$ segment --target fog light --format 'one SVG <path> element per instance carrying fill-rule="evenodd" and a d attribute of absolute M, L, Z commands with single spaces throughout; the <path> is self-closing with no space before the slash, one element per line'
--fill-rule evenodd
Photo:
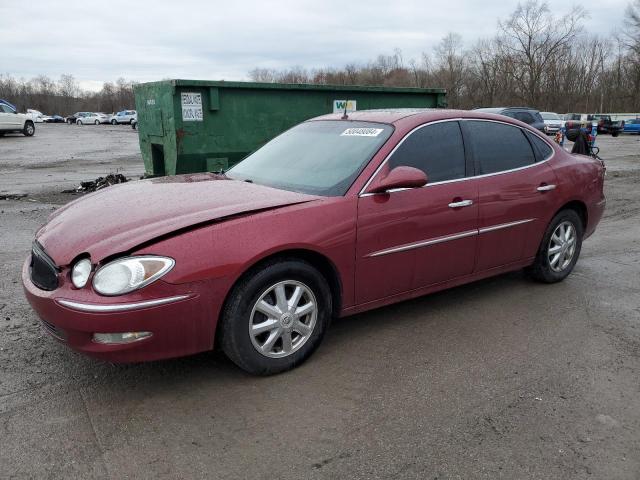
<path fill-rule="evenodd" d="M 108 344 L 124 344 L 142 340 L 152 336 L 152 332 L 127 332 L 123 333 L 94 333 L 93 337 L 93 341 L 97 343 Z"/>

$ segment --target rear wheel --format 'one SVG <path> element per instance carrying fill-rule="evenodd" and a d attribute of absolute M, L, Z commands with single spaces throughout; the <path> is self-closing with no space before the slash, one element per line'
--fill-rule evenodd
<path fill-rule="evenodd" d="M 554 283 L 564 280 L 572 271 L 578 259 L 581 250 L 584 228 L 580 217 L 575 210 L 567 209 L 559 212 L 550 223 L 544 236 L 533 265 L 526 270 L 536 280 L 546 283 Z"/>
<path fill-rule="evenodd" d="M 112 119 L 111 122 L 111 124 L 115 126 L 116 124 L 117 126 L 117 121 L 114 119 Z"/>
<path fill-rule="evenodd" d="M 77 125 L 79 126 L 83 124 L 81 120 L 77 120 L 76 122 L 76 126 Z"/>
<path fill-rule="evenodd" d="M 99 120 L 97 120 L 93 123 L 95 123 L 95 125 L 99 125 L 100 124 Z"/>
<path fill-rule="evenodd" d="M 226 304 L 222 315 L 220 329 L 220 345 L 228 357 L 242 369 L 255 375 L 266 375 L 278 373 L 291 369 L 305 361 L 319 345 L 330 322 L 332 301 L 330 290 L 324 277 L 310 264 L 300 260 L 289 259 L 270 262 L 245 276 L 234 288 Z"/>
<path fill-rule="evenodd" d="M 35 127 L 32 121 L 27 121 L 23 129 L 23 135 L 29 137 L 34 135 L 35 133 Z"/>

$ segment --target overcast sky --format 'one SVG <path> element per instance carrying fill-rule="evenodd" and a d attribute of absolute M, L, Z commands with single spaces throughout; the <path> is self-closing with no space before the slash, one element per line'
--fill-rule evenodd
<path fill-rule="evenodd" d="M 504 18 L 516 8 L 517 0 L 451 0 L 447 2 L 428 0 L 299 0 L 287 2 L 276 0 L 191 0 L 171 1 L 149 0 L 0 0 L 0 72 L 26 78 L 44 74 L 56 79 L 63 73 L 72 73 L 84 88 L 99 89 L 103 81 L 112 81 L 120 77 L 141 81 L 177 78 L 244 80 L 253 67 L 283 68 L 298 65 L 309 68 L 324 66 L 340 67 L 349 62 L 364 63 L 381 53 L 391 54 L 395 47 L 402 49 L 405 61 L 433 48 L 450 30 L 459 33 L 468 46 L 479 38 L 495 34 L 498 18 Z M 605 35 L 619 29 L 628 0 L 596 0 L 590 3 L 590 18 L 584 23 L 587 30 Z M 566 13 L 573 2 L 569 1 L 552 1 L 554 11 L 559 14 Z"/>

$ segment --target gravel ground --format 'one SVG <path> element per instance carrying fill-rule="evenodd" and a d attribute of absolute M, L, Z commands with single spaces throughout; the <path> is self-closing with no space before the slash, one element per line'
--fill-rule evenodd
<path fill-rule="evenodd" d="M 175 360 L 117 367 L 75 354 L 45 334 L 23 296 L 19 280 L 21 263 L 28 253 L 34 232 L 52 210 L 74 197 L 59 192 L 77 183 L 117 170 L 134 177 L 143 171 L 135 133 L 127 127 L 44 125 L 33 138 L 7 137 L 0 140 L 0 194 L 27 193 L 28 197 L 0 202 L 0 478 L 265 478 L 566 479 L 640 479 L 640 188 L 640 137 L 600 138 L 601 156 L 607 160 L 607 212 L 598 230 L 585 244 L 574 274 L 558 285 L 536 285 L 517 272 L 336 321 L 320 349 L 305 365 L 287 374 L 266 378 L 248 377 L 219 354 L 211 353 Z"/>

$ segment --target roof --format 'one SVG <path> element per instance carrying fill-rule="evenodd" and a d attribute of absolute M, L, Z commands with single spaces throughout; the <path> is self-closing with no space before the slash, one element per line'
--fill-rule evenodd
<path fill-rule="evenodd" d="M 454 118 L 497 118 L 496 115 L 487 114 L 488 112 L 446 109 L 427 108 L 421 109 L 401 108 L 395 109 L 387 109 L 361 110 L 349 113 L 346 120 L 357 121 L 364 121 L 393 124 L 403 119 L 414 117 L 421 122 L 433 121 Z M 319 120 L 340 120 L 344 118 L 342 113 L 333 113 L 313 118 L 312 121 Z M 500 116 L 501 121 L 505 118 Z"/>

